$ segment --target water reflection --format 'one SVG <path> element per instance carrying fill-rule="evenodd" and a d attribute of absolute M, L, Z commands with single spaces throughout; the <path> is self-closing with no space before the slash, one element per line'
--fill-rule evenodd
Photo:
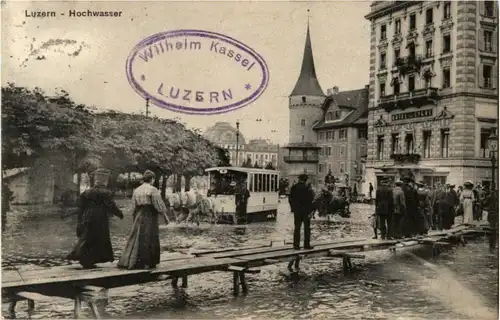
<path fill-rule="evenodd" d="M 479 240 L 443 253 L 437 260 L 432 260 L 430 251 L 422 250 L 417 254 L 420 260 L 416 261 L 414 257 L 391 253 L 387 251 L 368 253 L 363 261 L 354 261 L 354 274 L 343 276 L 341 259 L 303 259 L 299 274 L 290 275 L 285 264 L 264 267 L 259 275 L 248 275 L 249 295 L 234 298 L 232 294 L 232 274 L 217 272 L 189 277 L 189 289 L 172 290 L 168 282 L 113 289 L 107 311 L 111 317 L 119 318 L 234 319 L 436 319 L 479 319 L 496 314 L 498 295 L 498 257 L 488 254 L 487 242 Z M 2 236 L 3 266 L 38 267 L 66 263 L 64 258 L 76 239 L 75 230 L 76 216 L 61 217 L 61 213 L 48 207 L 24 208 L 10 215 L 6 231 Z M 199 228 L 186 225 L 174 225 L 162 226 L 160 231 L 163 250 L 175 252 L 184 249 L 212 249 L 224 247 L 269 245 L 270 241 L 278 243 L 292 240 L 293 219 L 284 203 L 277 222 L 264 222 L 245 226 L 217 225 L 203 225 Z M 367 221 L 373 209 L 366 205 L 356 205 L 350 219 L 338 218 L 333 221 L 315 219 L 312 223 L 312 239 L 323 241 L 347 237 L 372 237 L 372 231 Z M 50 303 L 38 303 L 34 318 L 72 318 L 72 302 L 57 299 Z M 112 242 L 116 258 L 120 255 L 133 219 L 129 216 L 122 220 L 113 219 L 111 223 Z M 460 307 L 470 302 L 471 306 L 481 309 L 480 313 L 467 313 Z M 431 263 L 437 268 L 431 268 L 424 263 Z M 24 316 L 21 309 L 17 316 Z"/>

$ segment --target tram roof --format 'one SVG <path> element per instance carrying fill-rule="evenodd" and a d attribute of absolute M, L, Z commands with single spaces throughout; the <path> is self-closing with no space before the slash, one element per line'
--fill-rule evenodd
<path fill-rule="evenodd" d="M 273 170 L 257 168 L 239 167 L 234 167 L 230 166 L 228 167 L 216 167 L 210 168 L 205 170 L 205 172 L 210 172 L 222 170 L 227 170 L 240 172 L 249 173 L 267 173 L 269 174 L 273 173 L 275 174 L 280 172 L 277 170 Z"/>

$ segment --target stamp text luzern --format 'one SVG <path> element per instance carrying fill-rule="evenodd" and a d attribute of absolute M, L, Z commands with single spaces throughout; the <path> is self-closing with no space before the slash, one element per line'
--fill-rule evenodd
<path fill-rule="evenodd" d="M 202 50 L 202 42 L 198 41 L 188 41 L 185 37 L 184 41 L 177 41 L 173 42 L 168 40 L 160 41 L 152 45 L 145 49 L 143 54 L 138 54 L 139 57 L 146 62 L 154 58 L 155 54 L 158 55 L 171 51 L 176 50 Z M 256 62 L 245 58 L 241 53 L 238 53 L 233 50 L 229 49 L 222 45 L 217 41 L 211 41 L 209 51 L 217 53 L 228 57 L 232 59 L 242 66 L 246 68 L 247 71 L 251 70 L 255 63 Z"/>

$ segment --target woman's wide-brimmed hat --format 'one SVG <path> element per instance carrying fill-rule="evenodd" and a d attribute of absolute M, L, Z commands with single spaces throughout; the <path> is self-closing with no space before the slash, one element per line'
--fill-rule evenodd
<path fill-rule="evenodd" d="M 464 186 L 473 186 L 473 185 L 472 181 L 468 180 L 469 181 L 464 182 Z"/>
<path fill-rule="evenodd" d="M 103 176 L 110 176 L 111 174 L 111 170 L 103 168 L 100 168 L 94 171 L 94 173 L 95 177 L 96 175 Z"/>

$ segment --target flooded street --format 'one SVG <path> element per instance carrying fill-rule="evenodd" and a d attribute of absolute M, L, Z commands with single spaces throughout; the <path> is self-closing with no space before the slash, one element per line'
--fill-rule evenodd
<path fill-rule="evenodd" d="M 249 295 L 233 298 L 232 293 L 232 277 L 231 273 L 213 272 L 189 277 L 189 287 L 184 293 L 174 292 L 169 282 L 127 287 L 110 290 L 110 302 L 107 308 L 110 317 L 142 318 L 213 319 L 429 319 L 496 319 L 498 303 L 498 257 L 489 253 L 485 238 L 469 242 L 466 247 L 456 247 L 434 259 L 423 249 L 415 256 L 408 254 L 392 254 L 386 251 L 368 253 L 363 261 L 354 260 L 355 273 L 344 277 L 341 259 L 316 258 L 304 260 L 301 264 L 301 276 L 298 282 L 291 280 L 284 264 L 263 267 L 261 273 L 249 276 Z M 9 215 L 7 228 L 2 237 L 3 268 L 31 268 L 69 263 L 64 259 L 76 239 L 74 215 L 61 219 L 61 213 L 47 207 L 16 207 Z M 203 249 L 260 245 L 267 245 L 271 241 L 292 241 L 293 219 L 285 199 L 281 205 L 277 222 L 256 223 L 241 227 L 222 225 L 203 225 L 199 227 L 162 226 L 160 232 L 162 249 L 167 252 L 190 248 Z M 312 220 L 312 240 L 320 241 L 358 237 L 373 237 L 367 218 L 373 211 L 373 206 L 354 203 L 350 220 L 336 217 L 337 221 Z M 72 300 L 54 299 L 51 303 L 37 302 L 34 318 L 71 318 L 73 310 Z M 111 235 L 116 258 L 120 255 L 132 223 L 131 213 L 129 209 L 124 220 L 112 219 Z M 25 317 L 26 303 L 18 303 L 18 318 Z"/>

